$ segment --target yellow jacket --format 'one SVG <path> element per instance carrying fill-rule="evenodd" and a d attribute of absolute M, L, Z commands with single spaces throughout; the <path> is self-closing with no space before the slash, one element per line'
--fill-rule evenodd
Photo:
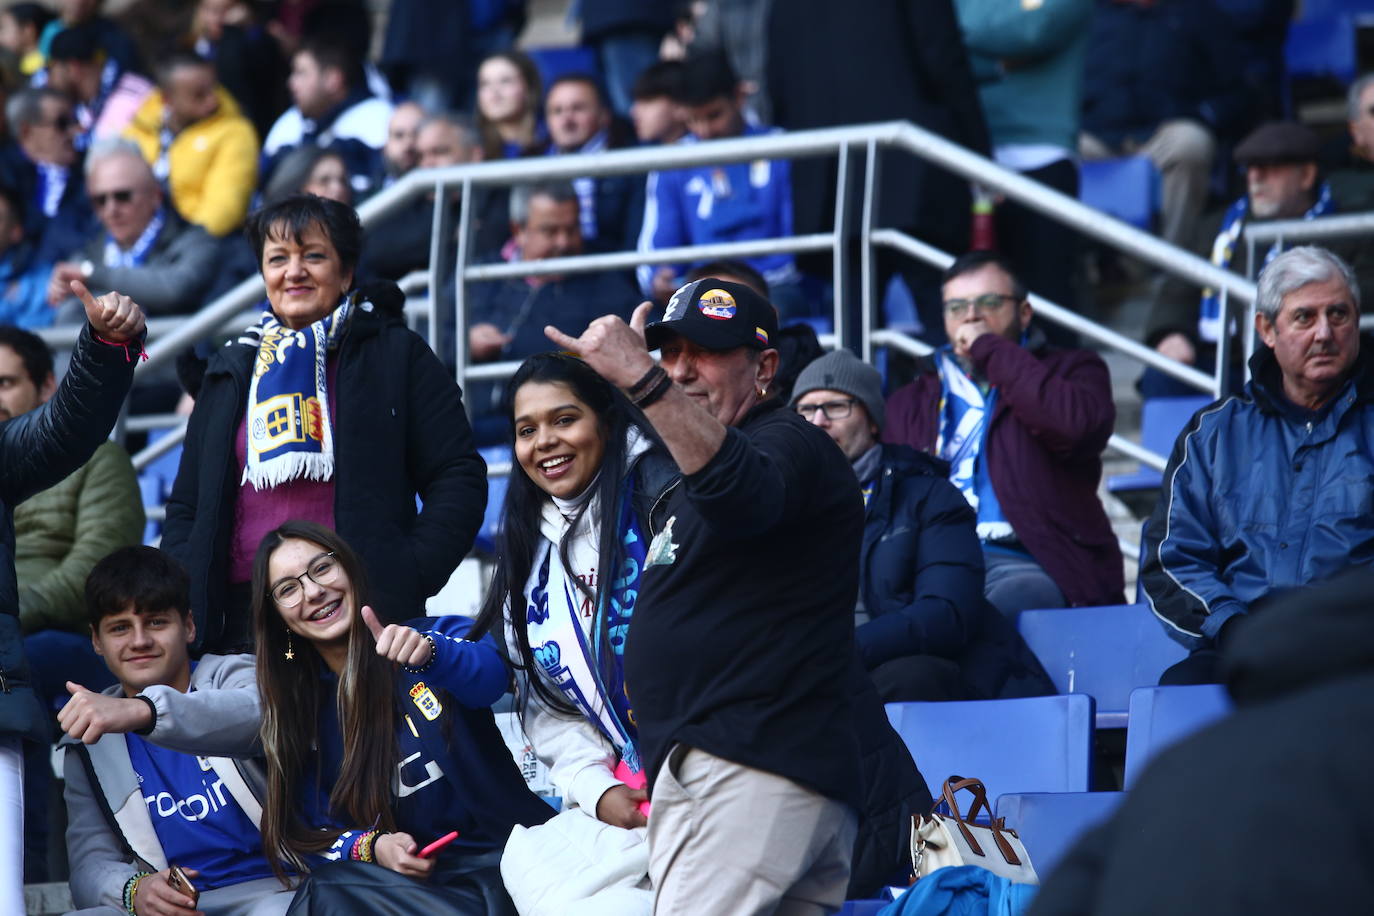
<path fill-rule="evenodd" d="M 173 138 L 168 154 L 169 183 L 173 207 L 189 222 L 199 224 L 216 237 L 226 235 L 243 223 L 257 179 L 260 148 L 255 130 L 228 92 L 217 87 L 220 105 L 216 113 L 187 127 Z M 164 112 L 163 95 L 156 89 L 138 109 L 124 136 L 138 144 L 146 160 L 154 166 L 159 155 Z"/>

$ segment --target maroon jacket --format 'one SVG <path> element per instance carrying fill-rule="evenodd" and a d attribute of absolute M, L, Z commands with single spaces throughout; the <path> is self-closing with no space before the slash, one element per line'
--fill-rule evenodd
<path fill-rule="evenodd" d="M 1057 584 L 1071 606 L 1120 604 L 1124 588 L 1122 554 L 1096 492 L 1102 474 L 1101 453 L 1113 430 L 1115 414 L 1108 368 L 1096 354 L 1083 350 L 1056 350 L 1045 347 L 1035 331 L 1028 348 L 991 333 L 978 338 L 970 349 L 973 362 L 1000 391 L 985 441 L 990 479 L 1005 516 L 1026 549 Z M 917 378 L 888 397 L 883 440 L 934 453 L 941 387 L 933 358 L 920 361 Z"/>

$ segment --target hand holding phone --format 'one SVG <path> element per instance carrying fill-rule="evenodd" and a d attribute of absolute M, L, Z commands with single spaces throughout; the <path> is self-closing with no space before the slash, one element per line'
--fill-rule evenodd
<path fill-rule="evenodd" d="M 418 854 L 420 858 L 429 858 L 459 837 L 459 831 L 453 831 L 435 840 L 423 848 Z"/>
<path fill-rule="evenodd" d="M 188 871 L 177 865 L 173 864 L 169 866 L 167 881 L 169 886 L 175 891 L 190 899 L 193 907 L 198 903 L 199 891 L 193 886 Z"/>

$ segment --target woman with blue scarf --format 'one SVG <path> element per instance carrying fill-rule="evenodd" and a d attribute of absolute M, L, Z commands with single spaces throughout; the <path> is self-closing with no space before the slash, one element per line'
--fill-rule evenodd
<path fill-rule="evenodd" d="M 632 828 L 646 825 L 644 777 L 638 756 L 632 698 L 625 692 L 622 649 L 632 620 L 647 549 L 662 520 L 653 514 L 660 496 L 677 483 L 678 470 L 645 426 L 637 424 L 629 401 L 578 359 L 562 354 L 541 354 L 524 361 L 507 390 L 515 461 L 504 511 L 493 583 L 473 631 L 479 634 L 502 628 L 518 676 L 517 704 L 526 733 L 565 803 L 616 827 Z"/>
<path fill-rule="evenodd" d="M 357 215 L 348 205 L 302 193 L 270 205 L 250 216 L 247 232 L 258 256 L 269 307 L 244 334 L 212 355 L 197 393 L 178 474 L 169 503 L 162 546 L 191 571 L 199 651 L 241 651 L 251 646 L 249 615 L 253 556 L 263 536 L 289 519 L 304 519 L 337 531 L 359 552 L 373 587 L 374 606 L 384 621 L 395 622 L 424 614 L 424 600 L 439 591 L 470 547 L 481 523 L 486 497 L 484 464 L 475 452 L 458 385 L 421 337 L 405 327 L 402 293 L 391 283 L 356 289 L 353 283 L 363 236 Z"/>

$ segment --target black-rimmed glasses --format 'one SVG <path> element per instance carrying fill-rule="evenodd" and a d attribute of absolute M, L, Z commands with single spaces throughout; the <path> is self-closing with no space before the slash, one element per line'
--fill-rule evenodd
<path fill-rule="evenodd" d="M 981 317 L 1000 310 L 1004 303 L 1008 301 L 1018 301 L 1018 297 L 1012 295 L 988 293 L 969 299 L 946 299 L 943 304 L 945 313 L 957 319 L 966 316 L 971 308 L 976 315 Z"/>
<path fill-rule="evenodd" d="M 333 552 L 320 555 L 312 560 L 303 575 L 285 578 L 277 583 L 271 590 L 271 596 L 279 607 L 288 608 L 298 606 L 304 598 L 304 579 L 308 577 L 312 581 L 321 586 L 326 586 L 334 582 L 338 576 L 339 564 Z"/>
<path fill-rule="evenodd" d="M 799 414 L 809 421 L 813 420 L 818 409 L 827 420 L 837 420 L 846 418 L 851 414 L 853 405 L 857 402 L 853 397 L 848 399 L 829 401 L 821 403 L 803 404 L 797 405 L 796 410 Z"/>

